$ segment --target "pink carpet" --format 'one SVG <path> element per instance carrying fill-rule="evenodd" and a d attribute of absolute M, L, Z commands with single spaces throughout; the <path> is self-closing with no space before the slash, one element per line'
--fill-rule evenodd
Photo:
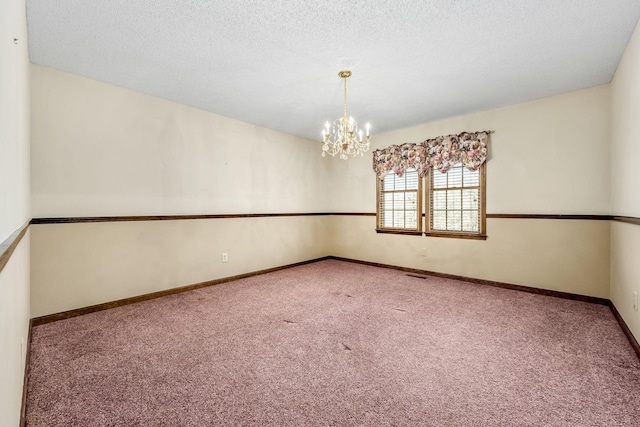
<path fill-rule="evenodd" d="M 473 426 L 640 426 L 640 363 L 608 307 L 437 278 L 419 279 L 399 271 L 329 260 L 34 327 L 27 401 L 28 426 L 164 426 L 257 425 Z"/>

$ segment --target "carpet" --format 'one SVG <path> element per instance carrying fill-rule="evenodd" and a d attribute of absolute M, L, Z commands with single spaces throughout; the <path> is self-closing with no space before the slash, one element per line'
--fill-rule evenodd
<path fill-rule="evenodd" d="M 416 278 L 399 271 L 333 260 L 319 262 L 33 327 L 26 415 L 28 426 L 211 426 L 216 425 L 431 426 L 640 426 L 640 363 L 608 307 L 434 277 Z"/>

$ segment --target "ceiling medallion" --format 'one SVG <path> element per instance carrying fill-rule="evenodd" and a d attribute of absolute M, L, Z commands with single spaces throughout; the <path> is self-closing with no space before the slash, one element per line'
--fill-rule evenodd
<path fill-rule="evenodd" d="M 340 159 L 346 160 L 350 156 L 362 155 L 370 148 L 370 125 L 368 122 L 365 127 L 366 133 L 363 139 L 363 131 L 359 129 L 357 123 L 353 117 L 347 115 L 347 96 L 346 79 L 352 75 L 351 71 L 347 70 L 343 70 L 338 73 L 339 77 L 344 78 L 344 112 L 341 118 L 334 120 L 332 125 L 327 121 L 322 131 L 323 140 L 322 155 L 324 157 L 328 154 L 332 156 L 339 155 Z"/>

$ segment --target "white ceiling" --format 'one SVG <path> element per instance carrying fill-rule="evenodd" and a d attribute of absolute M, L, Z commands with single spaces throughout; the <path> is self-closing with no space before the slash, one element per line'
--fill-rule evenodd
<path fill-rule="evenodd" d="M 370 120 L 374 134 L 465 113 L 508 105 L 610 82 L 640 15 L 640 0 L 326 0 L 322 1 L 286 0 L 108 0 L 27 0 L 30 61 L 292 134 L 319 140 L 323 122 L 342 115 L 342 80 L 336 75 L 340 69 L 352 69 L 353 75 L 348 81 L 348 110 L 361 124 Z"/>

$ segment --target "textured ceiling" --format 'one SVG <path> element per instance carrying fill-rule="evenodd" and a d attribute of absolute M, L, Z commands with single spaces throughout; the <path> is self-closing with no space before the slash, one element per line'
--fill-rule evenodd
<path fill-rule="evenodd" d="M 319 140 L 323 123 L 342 114 L 342 80 L 336 75 L 340 69 L 352 69 L 353 75 L 348 81 L 348 110 L 361 124 L 370 120 L 373 134 L 447 117 L 516 103 L 610 82 L 640 15 L 640 0 L 353 0 L 349 1 L 257 0 L 236 1 L 176 0 L 27 0 L 30 61 L 292 134 Z"/>

